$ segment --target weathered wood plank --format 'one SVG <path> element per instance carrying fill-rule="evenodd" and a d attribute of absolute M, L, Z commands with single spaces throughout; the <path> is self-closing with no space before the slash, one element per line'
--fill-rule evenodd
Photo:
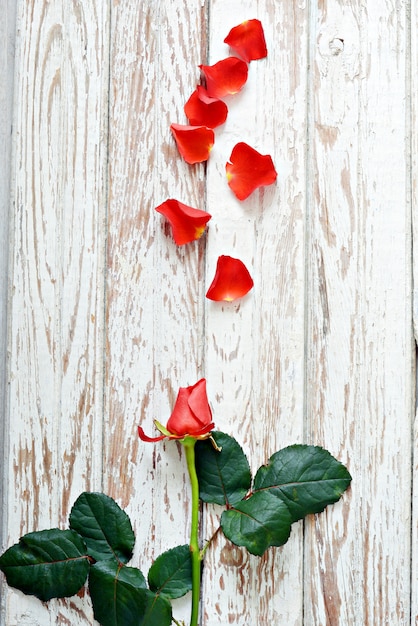
<path fill-rule="evenodd" d="M 306 7 L 294 3 L 211 1 L 210 64 L 231 54 L 223 40 L 231 28 L 244 19 L 259 18 L 264 27 L 268 49 L 268 59 L 251 62 L 249 69 L 249 80 L 239 95 L 229 99 L 230 111 L 225 127 L 219 130 L 208 168 L 208 211 L 213 214 L 207 250 L 207 286 L 212 279 L 218 255 L 225 254 L 242 259 L 255 279 L 254 289 L 243 299 L 232 304 L 208 303 L 206 317 L 207 373 L 212 392 L 217 428 L 234 435 L 243 446 L 249 457 L 254 472 L 277 449 L 303 440 L 304 336 L 304 237 L 306 133 L 308 24 Z M 220 535 L 208 553 L 205 574 L 205 624 L 302 624 L 303 616 L 302 577 L 303 565 L 302 524 L 294 528 L 289 544 L 283 549 L 273 549 L 260 559 L 232 546 Z M 236 200 L 226 183 L 225 166 L 233 147 L 239 141 L 245 141 L 264 154 L 271 154 L 278 173 L 278 184 L 255 193 L 242 203 Z M 208 520 L 208 528 L 219 523 L 218 510 Z"/>
<path fill-rule="evenodd" d="M 10 173 L 12 141 L 14 62 L 16 6 L 14 2 L 7 0 L 1 0 L 0 9 L 2 16 L 0 23 L 0 75 L 2 79 L 0 85 L 0 139 L 2 147 L 0 154 L 0 298 L 0 440 L 0 459 L 6 458 L 8 425 L 6 424 L 7 406 L 7 314 L 8 292 L 9 240 L 10 192 Z M 7 522 L 7 511 L 4 505 L 4 488 L 6 484 L 5 465 L 2 461 L 0 465 L 0 544 L 4 550 L 5 544 L 5 534 Z"/>
<path fill-rule="evenodd" d="M 308 319 L 308 431 L 312 440 L 323 445 L 348 464 L 354 478 L 351 493 L 324 514 L 307 522 L 307 536 L 305 624 L 409 624 L 410 603 L 410 503 L 411 469 L 410 462 L 414 369 L 411 330 L 411 269 L 410 204 L 407 195 L 409 166 L 407 145 L 408 139 L 406 74 L 408 18 L 407 2 L 378 2 L 365 6 L 363 2 L 340 3 L 336 0 L 319 1 L 312 15 L 311 33 L 313 65 L 311 114 L 313 146 L 310 168 L 312 195 L 310 221 Z"/>
<path fill-rule="evenodd" d="M 189 166 L 180 157 L 170 131 L 170 122 L 186 123 L 183 106 L 195 87 L 206 44 L 206 9 L 200 0 L 173 3 L 169 0 L 141 2 L 130 0 L 118 4 L 113 8 L 112 30 L 109 177 L 109 228 L 107 298 L 106 417 L 104 463 L 104 490 L 129 510 L 137 536 L 134 562 L 146 573 L 153 559 L 163 551 L 188 542 L 189 510 L 185 459 L 175 443 L 146 444 L 138 440 L 137 427 L 140 423 L 148 433 L 154 432 L 153 418 L 165 423 L 170 414 L 179 387 L 193 384 L 204 374 L 203 343 L 203 268 L 205 239 L 178 248 L 172 239 L 168 225 L 153 209 L 167 198 L 175 198 L 189 205 L 204 208 L 204 166 Z M 188 620 L 190 610 L 187 599 L 174 612 Z"/>
<path fill-rule="evenodd" d="M 411 205 L 417 205 L 417 6 L 405 0 L 298 2 L 211 0 L 89 2 L 19 1 L 12 170 L 13 252 L 10 279 L 10 399 L 5 442 L 10 452 L 5 468 L 8 545 L 28 530 L 65 524 L 70 506 L 82 489 L 102 489 L 129 510 L 137 535 L 134 561 L 145 573 L 155 555 L 188 539 L 189 499 L 184 459 L 175 443 L 151 445 L 138 442 L 136 428 L 139 423 L 151 434 L 153 418 L 166 421 L 179 388 L 205 375 L 217 428 L 235 435 L 249 455 L 254 471 L 276 449 L 298 440 L 320 443 L 348 465 L 354 477 L 352 490 L 332 509 L 295 527 L 289 544 L 257 560 L 218 536 L 205 559 L 203 624 L 352 625 L 415 624 L 418 619 L 418 541 L 416 480 L 416 425 L 414 430 L 414 348 L 412 332 Z M 250 78 L 242 93 L 231 100 L 228 123 L 219 129 L 206 174 L 204 166 L 190 167 L 180 159 L 169 130 L 170 122 L 185 122 L 182 107 L 199 78 L 198 63 L 216 61 L 229 53 L 222 40 L 232 26 L 252 16 L 263 20 L 269 51 L 268 59 L 250 64 Z M 240 204 L 226 186 L 224 166 L 234 144 L 241 139 L 273 157 L 279 173 L 278 183 Z M 93 624 L 89 602 L 81 598 L 44 604 L 6 588 L 0 622 L 5 625 Z M 255 279 L 255 288 L 243 300 L 226 306 L 204 300 L 219 253 L 242 257 Z M 207 237 L 178 249 L 163 219 L 152 209 L 169 196 L 210 211 L 213 216 Z M 0 165 L 0 220 L 8 213 L 8 154 L 3 150 Z M 10 95 L 0 102 L 0 131 L 7 134 L 10 123 Z M 218 511 L 213 507 L 202 524 L 202 541 L 217 527 Z M 0 365 L 4 301 L 4 273 L 0 273 Z M 188 597 L 176 604 L 175 617 L 188 621 Z M 0 53 L 0 68 L 9 68 L 10 41 Z M 7 239 L 6 221 L 0 221 L 0 245 Z M 1 245 L 0 268 L 6 264 L 7 245 Z M 12 22 L 15 7 L 3 0 Z"/>
<path fill-rule="evenodd" d="M 101 480 L 103 325 L 103 291 L 105 191 L 108 38 L 106 2 L 38 2 L 18 2 L 18 27 L 14 134 L 15 156 L 13 162 L 14 244 L 11 305 L 10 416 L 8 482 L 9 544 L 26 532 L 58 525 L 66 527 L 70 506 L 82 490 L 100 488 Z M 84 624 L 92 619 L 89 605 L 78 599 L 46 606 L 11 590 L 8 594 L 5 622 L 9 624 Z"/>
<path fill-rule="evenodd" d="M 413 243 L 412 253 L 413 273 L 413 321 L 415 341 L 415 347 L 418 341 L 418 216 L 418 40 L 418 7 L 416 2 L 411 2 L 411 6 L 410 51 L 410 63 L 407 68 L 409 72 L 408 81 L 410 100 L 410 126 L 408 136 L 410 142 L 409 146 L 411 162 L 410 195 L 412 211 Z M 413 485 L 412 504 L 411 544 L 412 548 L 411 559 L 412 584 L 411 591 L 411 626 L 415 626 L 418 622 L 418 483 L 417 479 L 418 473 L 418 422 L 416 413 L 413 427 L 412 476 Z M 415 395 L 415 411 L 417 406 L 417 399 Z"/>

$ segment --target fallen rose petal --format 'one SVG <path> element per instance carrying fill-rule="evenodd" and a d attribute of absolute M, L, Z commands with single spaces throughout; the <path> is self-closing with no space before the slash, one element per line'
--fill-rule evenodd
<path fill-rule="evenodd" d="M 235 94 L 240 91 L 247 80 L 248 74 L 248 65 L 242 60 L 235 57 L 228 57 L 211 66 L 199 65 L 206 79 L 206 88 L 209 96 L 215 98 L 221 98 L 226 96 Z"/>
<path fill-rule="evenodd" d="M 228 112 L 227 105 L 221 100 L 209 96 L 205 88 L 201 86 L 198 86 L 184 106 L 185 113 L 191 125 L 198 126 L 203 125 L 212 129 L 223 124 L 226 120 Z"/>
<path fill-rule="evenodd" d="M 258 187 L 272 184 L 277 179 L 277 173 L 270 155 L 262 155 L 244 142 L 239 142 L 233 149 L 230 157 L 230 161 L 226 165 L 226 172 L 228 184 L 236 196 L 240 200 L 244 200 Z"/>
<path fill-rule="evenodd" d="M 177 144 L 178 149 L 181 155 L 187 163 L 192 164 L 206 161 L 209 157 L 210 152 L 214 144 L 215 138 L 213 129 L 203 126 L 195 126 L 175 124 L 171 124 L 170 128 Z"/>
<path fill-rule="evenodd" d="M 253 281 L 245 265 L 241 260 L 229 256 L 221 255 L 218 259 L 215 276 L 206 294 L 206 298 L 216 301 L 225 301 L 230 302 L 247 294 L 253 286 Z"/>
<path fill-rule="evenodd" d="M 177 245 L 182 245 L 200 238 L 205 230 L 207 223 L 211 218 L 210 214 L 204 211 L 186 205 L 174 199 L 168 199 L 154 209 L 164 215 L 171 225 L 173 237 Z"/>
<path fill-rule="evenodd" d="M 245 61 L 248 63 L 253 60 L 257 60 L 267 56 L 267 49 L 262 24 L 257 18 L 251 20 L 247 20 L 232 29 L 224 40 L 227 45 Z"/>

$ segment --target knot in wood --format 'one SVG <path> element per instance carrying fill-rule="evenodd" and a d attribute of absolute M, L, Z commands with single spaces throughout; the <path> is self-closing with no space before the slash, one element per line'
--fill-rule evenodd
<path fill-rule="evenodd" d="M 332 39 L 329 43 L 329 47 L 332 55 L 339 55 L 344 49 L 344 40 L 340 38 L 337 37 Z"/>

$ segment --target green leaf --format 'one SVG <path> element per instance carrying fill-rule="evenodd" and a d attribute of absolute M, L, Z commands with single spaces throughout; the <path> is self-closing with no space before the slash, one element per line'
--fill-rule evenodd
<path fill-rule="evenodd" d="M 247 493 L 251 485 L 251 475 L 248 461 L 241 447 L 233 437 L 221 432 L 214 432 L 213 437 L 217 445 L 222 448 L 220 452 L 215 449 L 209 439 L 196 442 L 196 469 L 199 482 L 200 498 L 205 502 L 223 505 L 232 505 L 240 501 Z"/>
<path fill-rule="evenodd" d="M 180 598 L 192 589 L 192 574 L 190 548 L 188 545 L 182 545 L 171 549 L 162 554 L 155 560 L 148 573 L 148 582 L 150 589 L 156 592 L 161 593 L 170 598 Z"/>
<path fill-rule="evenodd" d="M 55 597 L 64 597 L 71 596 L 77 593 L 85 583 L 90 566 L 85 545 L 80 536 L 72 530 L 51 529 L 33 532 L 23 536 L 18 543 L 9 548 L 0 558 L 0 569 L 5 575 L 9 585 L 18 589 L 27 594 L 34 595 L 44 602 Z"/>
<path fill-rule="evenodd" d="M 158 595 L 147 589 L 145 585 L 145 580 L 140 570 L 126 566 L 114 560 L 109 560 L 98 562 L 90 569 L 89 586 L 95 619 L 103 626 L 170 626 L 172 619 L 171 605 L 167 598 Z"/>
<path fill-rule="evenodd" d="M 311 513 L 317 513 L 323 511 L 326 506 L 337 501 L 348 487 L 351 481 L 351 476 L 345 466 L 338 461 L 327 451 L 321 447 L 304 445 L 292 445 L 277 452 L 271 456 L 267 465 L 260 467 L 254 479 L 253 491 L 267 491 L 275 495 L 287 505 L 292 517 L 292 523 Z"/>
<path fill-rule="evenodd" d="M 70 527 L 82 536 L 87 546 L 88 554 L 97 561 L 115 558 L 123 563 L 127 562 L 131 559 L 135 538 L 129 518 L 126 514 L 113 499 L 102 493 L 83 492 L 77 499 L 72 508 L 69 521 Z"/>
<path fill-rule="evenodd" d="M 271 546 L 281 546 L 289 539 L 291 525 L 291 516 L 285 504 L 272 494 L 268 492 L 257 492 L 247 499 L 240 502 L 230 509 L 223 512 L 221 518 L 221 527 L 226 537 L 236 545 L 246 547 L 251 554 L 260 556 Z"/>
<path fill-rule="evenodd" d="M 96 573 L 98 571 L 110 573 L 113 577 L 117 577 L 117 582 L 126 584 L 139 589 L 147 589 L 147 583 L 142 571 L 137 568 L 125 565 L 113 559 L 104 561 L 98 562 L 94 565 Z"/>

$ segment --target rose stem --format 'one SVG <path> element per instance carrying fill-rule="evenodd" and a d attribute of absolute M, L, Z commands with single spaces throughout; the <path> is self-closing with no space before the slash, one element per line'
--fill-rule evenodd
<path fill-rule="evenodd" d="M 196 440 L 191 438 L 183 442 L 191 485 L 192 496 L 191 505 L 192 512 L 191 520 L 190 546 L 192 565 L 192 604 L 190 626 L 197 626 L 198 622 L 200 595 L 201 573 L 201 560 L 198 537 L 199 507 L 199 487 L 195 464 L 195 446 Z"/>

